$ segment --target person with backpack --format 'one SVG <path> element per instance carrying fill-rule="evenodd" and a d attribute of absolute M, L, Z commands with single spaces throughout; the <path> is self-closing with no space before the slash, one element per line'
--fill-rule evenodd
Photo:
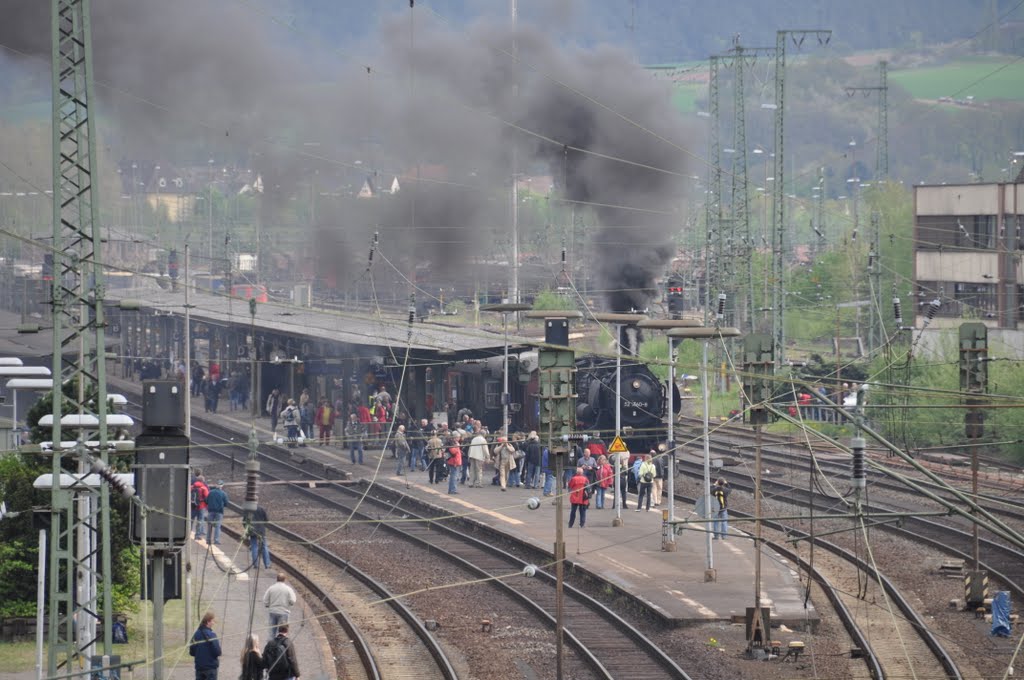
<path fill-rule="evenodd" d="M 211 628 L 216 618 L 213 612 L 208 611 L 204 615 L 198 628 L 192 637 L 188 653 L 194 658 L 195 680 L 217 680 L 219 661 L 222 652 L 221 646 L 216 634 Z"/>
<path fill-rule="evenodd" d="M 209 489 L 205 482 L 204 475 L 199 475 L 191 486 L 191 504 L 194 536 L 196 540 L 204 537 L 205 528 L 208 520 L 208 506 L 207 501 L 209 493 Z"/>
<path fill-rule="evenodd" d="M 224 512 L 229 501 L 229 499 L 224 489 L 225 481 L 219 480 L 215 488 L 210 490 L 206 499 L 207 507 L 207 532 L 208 538 L 211 543 L 219 545 L 220 541 L 221 526 L 224 516 Z"/>
<path fill-rule="evenodd" d="M 667 477 L 670 462 L 667 453 L 654 456 L 653 461 L 656 471 L 652 489 L 653 495 L 653 507 L 659 507 L 662 501 L 664 481 Z"/>
<path fill-rule="evenodd" d="M 289 625 L 285 623 L 280 625 L 276 636 L 269 640 L 264 649 L 263 656 L 264 666 L 267 670 L 267 680 L 291 680 L 300 677 L 300 671 L 295 651 L 288 635 Z"/>
<path fill-rule="evenodd" d="M 651 459 L 651 454 L 647 454 L 642 457 L 643 459 L 637 471 L 637 477 L 638 495 L 636 512 L 640 512 L 646 497 L 646 511 L 650 511 L 653 484 L 656 473 L 656 469 L 654 464 Z"/>
<path fill-rule="evenodd" d="M 577 512 L 579 513 L 580 523 L 580 528 L 584 528 L 586 520 L 586 513 L 590 497 L 589 482 L 587 478 L 583 473 L 583 468 L 577 467 L 575 471 L 575 475 L 569 480 L 567 487 L 569 491 L 569 499 L 571 506 L 569 521 L 568 525 L 571 529 L 574 525 Z"/>
<path fill-rule="evenodd" d="M 719 478 L 711 489 L 713 501 L 712 505 L 713 517 L 713 539 L 718 539 L 725 540 L 728 533 L 728 497 L 731 490 L 726 480 Z"/>
<path fill-rule="evenodd" d="M 330 402 L 325 398 L 321 398 L 315 417 L 315 424 L 318 428 L 321 446 L 330 446 L 333 427 L 336 417 L 336 413 Z"/>
<path fill-rule="evenodd" d="M 288 448 L 295 448 L 298 439 L 299 429 L 299 413 L 294 399 L 288 399 L 286 407 L 281 411 L 281 421 L 286 429 L 286 434 L 288 441 Z"/>

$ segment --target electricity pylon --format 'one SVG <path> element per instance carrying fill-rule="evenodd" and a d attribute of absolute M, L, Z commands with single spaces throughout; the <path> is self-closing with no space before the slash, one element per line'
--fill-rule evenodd
<path fill-rule="evenodd" d="M 843 88 L 847 95 L 851 97 L 858 92 L 868 97 L 873 93 L 878 92 L 878 111 L 876 155 L 875 181 L 882 181 L 888 177 L 887 120 L 887 61 L 879 61 L 879 85 L 873 86 L 851 86 Z"/>
<path fill-rule="evenodd" d="M 785 295 L 786 281 L 785 258 L 786 238 L 785 207 L 785 170 L 784 125 L 786 52 L 787 38 L 791 38 L 795 46 L 799 48 L 807 36 L 814 36 L 820 44 L 828 44 L 832 31 L 819 29 L 809 30 L 796 30 L 786 29 L 777 31 L 775 55 L 775 145 L 772 228 L 774 257 L 773 262 L 773 335 L 776 345 L 775 360 L 779 366 L 785 362 Z"/>
<path fill-rule="evenodd" d="M 90 109 L 93 74 L 89 0 L 51 0 L 52 78 L 53 226 L 53 399 L 51 521 L 49 541 L 49 677 L 70 676 L 78 670 L 72 662 L 81 656 L 88 667 L 96 638 L 96 621 L 103 621 L 104 655 L 112 652 L 112 627 L 109 489 L 104 485 L 92 489 L 79 484 L 63 489 L 62 474 L 78 478 L 90 470 L 93 456 L 107 462 L 107 407 L 105 383 L 104 294 L 96 166 L 95 121 Z M 68 451 L 62 447 L 62 416 L 78 414 L 77 441 Z M 67 414 L 62 399 L 62 385 L 76 385 L 76 391 L 68 398 Z M 84 428 L 89 416 L 96 416 L 97 427 Z M 98 450 L 88 451 L 89 443 L 98 443 Z"/>

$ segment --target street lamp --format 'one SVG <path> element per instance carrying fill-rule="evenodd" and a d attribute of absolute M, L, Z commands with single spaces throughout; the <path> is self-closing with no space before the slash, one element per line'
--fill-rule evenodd
<path fill-rule="evenodd" d="M 669 530 L 663 535 L 662 546 L 663 551 L 675 551 L 676 547 L 674 533 L 672 529 L 675 518 L 674 485 L 674 479 L 676 472 L 676 448 L 674 438 L 675 407 L 674 400 L 676 344 L 672 335 L 672 331 L 688 330 L 696 330 L 702 323 L 697 319 L 646 319 L 637 324 L 639 328 L 647 329 L 664 330 L 668 331 L 669 364 L 667 398 L 667 442 L 670 464 L 670 471 L 668 477 L 667 493 L 669 498 L 668 511 Z"/>
<path fill-rule="evenodd" d="M 707 365 L 708 341 L 712 338 L 736 337 L 740 335 L 739 329 L 730 327 L 703 327 L 699 328 L 679 328 L 668 330 L 669 339 L 703 339 L 701 375 L 703 408 L 703 443 L 704 447 L 703 466 L 703 477 L 704 517 L 707 522 L 711 520 L 709 416 L 709 398 Z M 712 550 L 712 536 L 711 527 L 705 524 L 706 578 L 713 579 L 714 569 Z M 674 465 L 675 446 L 671 448 Z M 669 477 L 671 490 L 671 481 L 674 477 L 674 473 Z M 670 503 L 669 508 L 672 509 L 674 504 Z M 669 362 L 671 367 L 674 362 Z"/>
<path fill-rule="evenodd" d="M 531 309 L 530 305 L 518 303 L 510 303 L 506 301 L 499 304 L 486 304 L 481 306 L 480 310 L 486 312 L 499 312 L 502 316 L 504 341 L 503 391 L 502 396 L 502 422 L 501 431 L 506 437 L 509 433 L 509 416 L 508 412 L 510 399 L 509 390 L 509 350 L 507 317 L 509 313 L 515 313 Z"/>

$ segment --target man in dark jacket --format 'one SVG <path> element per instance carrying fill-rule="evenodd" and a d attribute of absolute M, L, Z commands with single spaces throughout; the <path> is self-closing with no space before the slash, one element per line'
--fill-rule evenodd
<path fill-rule="evenodd" d="M 189 650 L 190 655 L 194 657 L 195 680 L 217 680 L 221 647 L 217 636 L 212 629 L 212 625 L 215 620 L 214 612 L 207 612 L 203 617 L 201 623 L 192 638 Z"/>
<path fill-rule="evenodd" d="M 535 433 L 531 432 L 524 448 L 525 452 L 524 460 L 525 464 L 525 475 L 524 480 L 527 487 L 534 489 L 539 488 L 542 459 L 542 449 L 538 438 Z"/>
<path fill-rule="evenodd" d="M 250 542 L 250 549 L 252 561 L 251 568 L 256 568 L 262 555 L 265 568 L 269 569 L 271 565 L 270 553 L 266 535 L 266 525 L 268 521 L 267 511 L 260 505 L 252 515 L 248 518 L 246 532 Z"/>
<path fill-rule="evenodd" d="M 279 625 L 277 636 L 270 640 L 265 647 L 263 657 L 265 666 L 268 670 L 268 680 L 289 680 L 300 677 L 300 671 L 294 648 L 288 636 L 289 627 L 287 623 Z"/>

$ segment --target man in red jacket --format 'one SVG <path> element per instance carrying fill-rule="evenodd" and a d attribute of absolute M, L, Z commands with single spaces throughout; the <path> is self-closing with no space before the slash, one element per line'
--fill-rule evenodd
<path fill-rule="evenodd" d="M 208 517 L 207 510 L 207 498 L 209 494 L 209 489 L 205 482 L 204 475 L 198 475 L 192 485 L 191 496 L 191 505 L 193 524 L 196 539 L 200 539 L 204 536 L 204 532 Z"/>
<path fill-rule="evenodd" d="M 586 512 L 589 504 L 588 479 L 583 473 L 583 469 L 577 466 L 575 474 L 568 482 L 569 498 L 571 504 L 571 508 L 568 527 L 572 528 L 574 524 L 578 509 L 580 520 L 580 528 L 584 528 L 586 520 Z"/>

